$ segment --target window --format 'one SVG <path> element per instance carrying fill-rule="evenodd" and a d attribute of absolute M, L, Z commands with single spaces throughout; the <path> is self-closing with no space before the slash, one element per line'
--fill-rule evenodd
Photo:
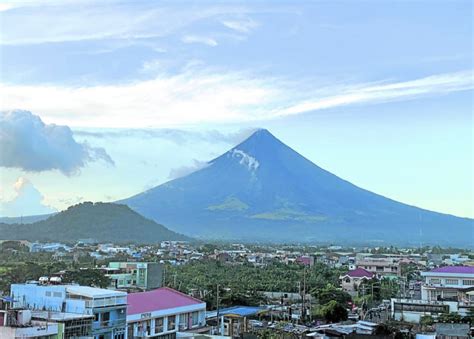
<path fill-rule="evenodd" d="M 50 297 L 51 295 L 51 291 L 46 291 L 45 294 L 45 296 Z"/>
<path fill-rule="evenodd" d="M 432 284 L 440 284 L 441 282 L 442 281 L 438 278 L 432 278 L 428 281 Z"/>
<path fill-rule="evenodd" d="M 156 318 L 155 321 L 155 334 L 160 333 L 164 331 L 164 325 L 163 327 L 164 321 L 163 323 L 163 318 Z"/>
<path fill-rule="evenodd" d="M 53 292 L 53 297 L 58 297 L 58 298 L 62 297 L 62 293 L 60 292 Z"/>
<path fill-rule="evenodd" d="M 174 316 L 168 316 L 168 322 L 167 329 L 168 331 L 175 330 L 176 326 L 176 316 L 172 315 Z"/>
<path fill-rule="evenodd" d="M 470 279 L 466 279 L 468 280 L 463 280 L 463 283 L 461 284 L 469 286 L 474 285 L 474 280 Z"/>
<path fill-rule="evenodd" d="M 105 312 L 101 314 L 101 320 L 102 326 L 108 326 L 108 323 L 110 319 L 110 312 Z"/>
<path fill-rule="evenodd" d="M 446 279 L 446 285 L 458 285 L 459 282 L 458 279 Z"/>
<path fill-rule="evenodd" d="M 192 326 L 195 326 L 199 324 L 199 314 L 197 310 L 196 312 L 192 312 L 191 314 L 192 320 Z"/>
<path fill-rule="evenodd" d="M 182 330 L 187 329 L 188 327 L 188 314 L 186 313 L 182 313 L 184 314 L 180 314 L 179 319 L 179 329 Z"/>

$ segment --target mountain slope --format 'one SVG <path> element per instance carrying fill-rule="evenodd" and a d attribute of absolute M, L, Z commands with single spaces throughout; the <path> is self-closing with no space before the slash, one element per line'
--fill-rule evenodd
<path fill-rule="evenodd" d="M 166 240 L 189 240 L 189 238 L 176 233 L 153 221 L 145 218 L 124 205 L 105 203 L 97 203 L 86 202 L 71 207 L 44 220 L 28 224 L 0 224 L 0 239 L 21 239 L 35 241 L 50 241 L 73 242 L 79 239 L 91 238 L 99 242 L 110 242 L 125 243 L 129 242 L 144 243 L 151 243 Z"/>
<path fill-rule="evenodd" d="M 208 163 L 207 167 L 183 177 L 174 180 L 122 201 L 144 216 L 163 222 L 174 230 L 195 236 L 216 238 L 270 241 L 311 241 L 366 242 L 383 241 L 391 243 L 413 243 L 473 244 L 473 220 L 428 211 L 394 201 L 360 188 L 320 168 L 281 142 L 266 130 L 259 130 L 239 145 Z M 447 230 L 456 230 L 448 237 L 444 236 Z"/>

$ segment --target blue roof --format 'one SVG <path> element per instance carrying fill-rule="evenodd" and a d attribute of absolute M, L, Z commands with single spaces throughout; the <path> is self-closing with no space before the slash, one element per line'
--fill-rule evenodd
<path fill-rule="evenodd" d="M 245 317 L 255 315 L 262 312 L 266 310 L 266 308 L 261 307 L 239 306 L 236 306 L 219 310 L 219 316 L 234 315 Z"/>

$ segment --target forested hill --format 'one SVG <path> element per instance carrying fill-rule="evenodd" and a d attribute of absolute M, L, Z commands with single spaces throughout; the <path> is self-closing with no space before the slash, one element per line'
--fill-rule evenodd
<path fill-rule="evenodd" d="M 145 218 L 127 206 L 118 204 L 85 202 L 70 207 L 66 210 L 52 216 L 47 219 L 29 224 L 10 224 L 0 223 L 0 238 L 6 240 L 52 241 L 65 242 L 74 242 L 80 239 L 91 238 L 99 242 L 131 243 L 154 243 L 166 240 L 190 240 L 186 236 L 176 233 L 153 221 Z"/>

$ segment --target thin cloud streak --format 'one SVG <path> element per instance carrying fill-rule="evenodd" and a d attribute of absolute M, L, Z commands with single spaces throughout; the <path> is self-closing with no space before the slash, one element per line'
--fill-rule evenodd
<path fill-rule="evenodd" d="M 469 90 L 474 88 L 473 75 L 472 71 L 462 71 L 464 72 L 451 73 L 436 75 L 409 81 L 375 85 L 371 84 L 350 86 L 346 88 L 340 88 L 340 94 L 316 98 L 297 103 L 284 109 L 274 111 L 274 115 L 283 116 L 294 115 L 314 111 L 350 105 L 368 103 L 379 103 L 402 100 L 407 100 L 425 95 L 446 94 L 460 91 Z"/>
<path fill-rule="evenodd" d="M 118 127 L 133 128 L 156 127 L 171 127 L 202 123 L 231 122 L 247 122 L 267 120 L 344 106 L 408 100 L 425 96 L 445 94 L 473 89 L 472 70 L 462 72 L 439 74 L 413 80 L 396 82 L 360 83 L 319 87 L 313 92 L 309 91 L 309 83 L 291 84 L 280 79 L 257 78 L 248 74 L 218 72 L 214 70 L 200 71 L 191 70 L 178 75 L 162 75 L 152 80 L 143 81 L 120 85 L 108 85 L 84 87 L 66 87 L 43 85 L 33 86 L 0 84 L 0 90 L 5 98 L 0 105 L 0 109 L 7 110 L 19 108 L 42 113 L 43 119 L 51 122 L 86 127 Z M 303 97 L 301 93 L 309 93 Z"/>

